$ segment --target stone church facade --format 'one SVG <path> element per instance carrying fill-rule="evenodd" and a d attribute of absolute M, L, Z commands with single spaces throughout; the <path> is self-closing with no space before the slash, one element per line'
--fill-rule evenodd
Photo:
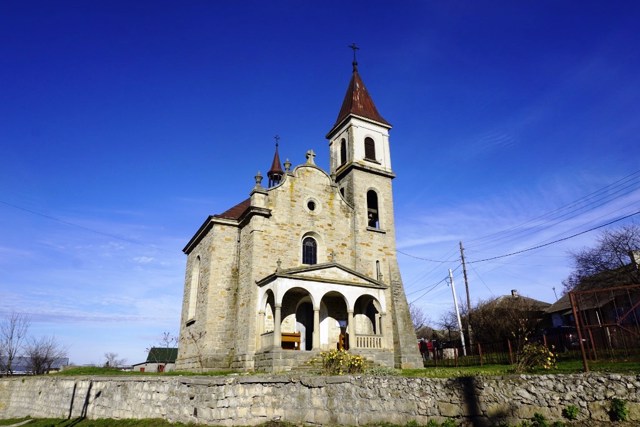
<path fill-rule="evenodd" d="M 187 260 L 177 369 L 204 371 L 225 369 L 273 371 L 289 370 L 304 363 L 320 352 L 343 346 L 383 366 L 405 368 L 422 366 L 396 257 L 392 181 L 395 176 L 391 166 L 389 135 L 390 125 L 378 112 L 361 79 L 354 60 L 352 77 L 336 122 L 326 136 L 329 142 L 330 169 L 328 173 L 316 166 L 313 151 L 307 152 L 305 163 L 293 168 L 288 160 L 281 166 L 277 145 L 266 186 L 259 172 L 249 198 L 221 214 L 209 216 L 184 249 Z"/>

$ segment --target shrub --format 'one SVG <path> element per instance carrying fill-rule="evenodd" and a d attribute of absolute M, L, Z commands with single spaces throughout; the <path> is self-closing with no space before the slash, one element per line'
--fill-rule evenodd
<path fill-rule="evenodd" d="M 542 414 L 538 413 L 534 413 L 534 415 L 532 419 L 532 426 L 535 427 L 549 427 L 549 425 L 546 419 Z"/>
<path fill-rule="evenodd" d="M 446 419 L 441 425 L 441 427 L 457 427 L 457 426 L 456 422 L 451 419 Z"/>
<path fill-rule="evenodd" d="M 522 351 L 517 356 L 517 361 L 515 369 L 518 372 L 522 372 L 531 371 L 537 369 L 542 369 L 549 370 L 557 367 L 557 363 L 555 354 L 543 345 L 536 343 L 528 343 L 523 346 Z"/>
<path fill-rule="evenodd" d="M 628 416 L 629 411 L 627 407 L 626 401 L 618 398 L 612 398 L 611 405 L 609 414 L 612 421 L 626 421 Z"/>
<path fill-rule="evenodd" d="M 579 408 L 574 405 L 570 405 L 563 409 L 562 414 L 563 416 L 569 420 L 576 420 L 578 416 L 579 412 Z"/>
<path fill-rule="evenodd" d="M 332 375 L 338 375 L 362 373 L 364 369 L 364 360 L 362 356 L 351 354 L 344 350 L 332 350 L 327 352 L 323 352 L 320 354 L 322 361 L 324 373 Z"/>

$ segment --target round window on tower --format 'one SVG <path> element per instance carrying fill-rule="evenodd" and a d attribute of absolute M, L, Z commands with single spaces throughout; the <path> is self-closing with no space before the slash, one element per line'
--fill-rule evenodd
<path fill-rule="evenodd" d="M 315 201 L 311 200 L 309 202 L 308 200 L 307 206 L 310 211 L 314 211 L 316 207 Z"/>

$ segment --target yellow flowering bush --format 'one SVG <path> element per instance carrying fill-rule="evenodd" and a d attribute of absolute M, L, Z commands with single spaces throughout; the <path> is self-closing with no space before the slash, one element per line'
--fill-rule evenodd
<path fill-rule="evenodd" d="M 333 350 L 325 352 L 321 352 L 320 356 L 322 360 L 323 369 L 325 374 L 334 375 L 339 375 L 361 373 L 364 371 L 365 362 L 362 356 L 351 354 L 344 350 Z"/>
<path fill-rule="evenodd" d="M 533 343 L 527 342 L 517 356 L 517 361 L 515 369 L 518 372 L 522 372 L 531 371 L 535 369 L 543 369 L 548 370 L 557 368 L 557 361 L 556 356 L 553 352 L 543 345 L 538 343 Z"/>

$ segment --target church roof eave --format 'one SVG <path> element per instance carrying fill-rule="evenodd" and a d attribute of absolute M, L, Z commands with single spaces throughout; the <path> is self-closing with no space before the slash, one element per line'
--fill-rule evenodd
<path fill-rule="evenodd" d="M 224 212 L 220 214 L 207 216 L 207 218 L 198 230 L 183 249 L 183 252 L 188 255 L 208 233 L 215 224 L 237 227 L 243 227 L 253 215 L 271 216 L 271 210 L 254 206 L 251 206 L 250 198 L 243 201 Z"/>

